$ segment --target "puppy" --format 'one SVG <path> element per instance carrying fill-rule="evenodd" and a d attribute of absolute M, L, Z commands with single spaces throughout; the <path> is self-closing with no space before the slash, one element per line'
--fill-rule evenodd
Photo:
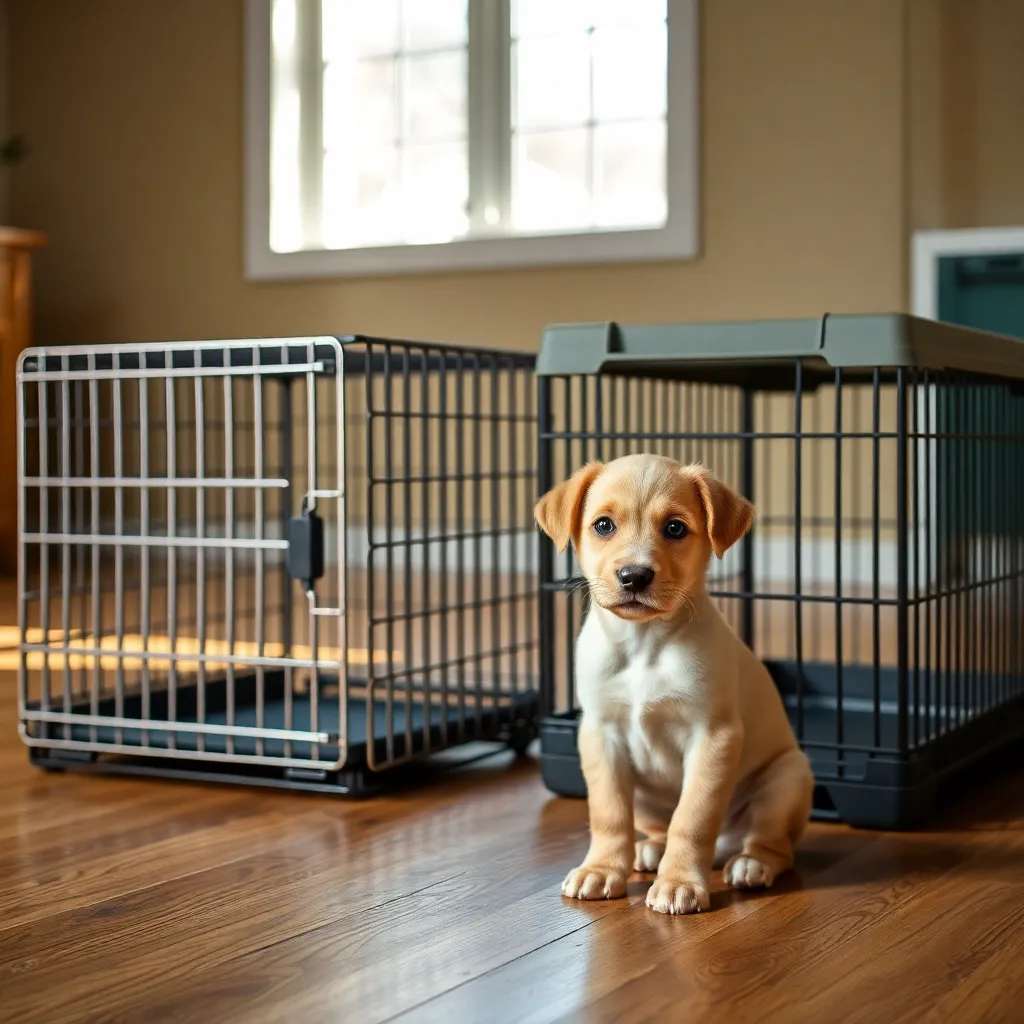
<path fill-rule="evenodd" d="M 807 827 L 814 781 L 808 760 L 798 746 L 777 690 L 763 665 L 731 629 L 707 594 L 705 576 L 712 552 L 720 558 L 751 528 L 755 507 L 699 465 L 684 466 L 660 455 L 632 455 L 603 464 L 591 462 L 539 500 L 534 513 L 540 526 L 562 552 L 572 541 L 589 587 L 591 606 L 576 644 L 576 675 L 580 706 L 579 751 L 588 790 L 591 843 L 582 865 L 569 873 L 562 885 L 563 895 L 584 900 L 623 897 L 630 870 L 657 872 L 645 903 L 660 913 L 685 914 L 709 908 L 708 877 L 712 866 L 724 863 L 724 881 L 736 888 L 767 887 L 794 862 L 794 846 Z"/>

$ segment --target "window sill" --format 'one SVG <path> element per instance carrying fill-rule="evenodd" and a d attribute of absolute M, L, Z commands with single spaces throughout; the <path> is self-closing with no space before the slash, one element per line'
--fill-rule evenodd
<path fill-rule="evenodd" d="M 407 245 L 339 250 L 310 250 L 280 253 L 272 251 L 262 240 L 251 240 L 246 255 L 246 278 L 251 281 L 262 281 L 325 277 L 374 276 L 477 270 L 486 270 L 627 262 L 686 260 L 699 256 L 696 224 L 688 224 L 658 229 L 472 240 L 439 244 Z"/>

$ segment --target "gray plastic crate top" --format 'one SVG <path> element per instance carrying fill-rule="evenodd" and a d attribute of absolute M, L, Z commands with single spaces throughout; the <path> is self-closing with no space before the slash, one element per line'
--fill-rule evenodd
<path fill-rule="evenodd" d="M 753 365 L 793 359 L 819 360 L 833 368 L 912 367 L 936 371 L 953 370 L 1024 380 L 1024 344 L 1015 338 L 900 314 L 843 315 L 827 314 L 819 318 L 672 325 L 626 326 L 614 322 L 554 325 L 545 330 L 535 372 L 544 376 L 609 373 L 669 373 L 674 376 L 687 375 L 680 363 L 720 364 L 733 361 Z"/>

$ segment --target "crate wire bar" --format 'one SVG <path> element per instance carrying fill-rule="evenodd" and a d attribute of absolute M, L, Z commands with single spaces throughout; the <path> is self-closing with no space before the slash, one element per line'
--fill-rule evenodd
<path fill-rule="evenodd" d="M 817 777 L 815 816 L 888 827 L 910 824 L 929 812 L 939 782 L 1024 732 L 1024 347 L 1015 340 L 908 318 L 879 316 L 781 322 L 652 328 L 588 325 L 549 329 L 538 361 L 539 485 L 543 491 L 587 461 L 646 450 L 704 464 L 755 502 L 760 511 L 753 531 L 710 570 L 709 589 L 735 630 L 768 665 Z M 541 595 L 542 764 L 550 789 L 575 796 L 585 791 L 576 753 L 572 647 L 587 596 L 577 563 L 545 541 L 540 552 Z"/>
<path fill-rule="evenodd" d="M 19 590 L 18 661 L 20 729 L 35 761 L 46 767 L 177 775 L 353 792 L 371 789 L 404 765 L 474 741 L 501 741 L 522 748 L 532 739 L 537 707 L 536 538 L 531 522 L 537 436 L 532 355 L 360 337 L 29 349 L 19 362 Z"/>

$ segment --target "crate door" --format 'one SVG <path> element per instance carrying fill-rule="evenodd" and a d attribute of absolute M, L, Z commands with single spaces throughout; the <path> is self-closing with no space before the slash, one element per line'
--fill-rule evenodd
<path fill-rule="evenodd" d="M 344 762 L 344 690 L 337 682 L 344 656 L 341 572 L 343 495 L 340 435 L 339 345 L 333 338 L 32 350 L 19 373 L 19 453 L 23 470 L 19 492 L 23 524 L 19 580 L 19 707 L 26 743 L 59 754 L 108 754 L 272 766 L 286 770 L 330 770 Z M 331 547 L 323 574 L 307 588 L 287 571 L 288 527 L 302 502 L 319 512 Z"/>

